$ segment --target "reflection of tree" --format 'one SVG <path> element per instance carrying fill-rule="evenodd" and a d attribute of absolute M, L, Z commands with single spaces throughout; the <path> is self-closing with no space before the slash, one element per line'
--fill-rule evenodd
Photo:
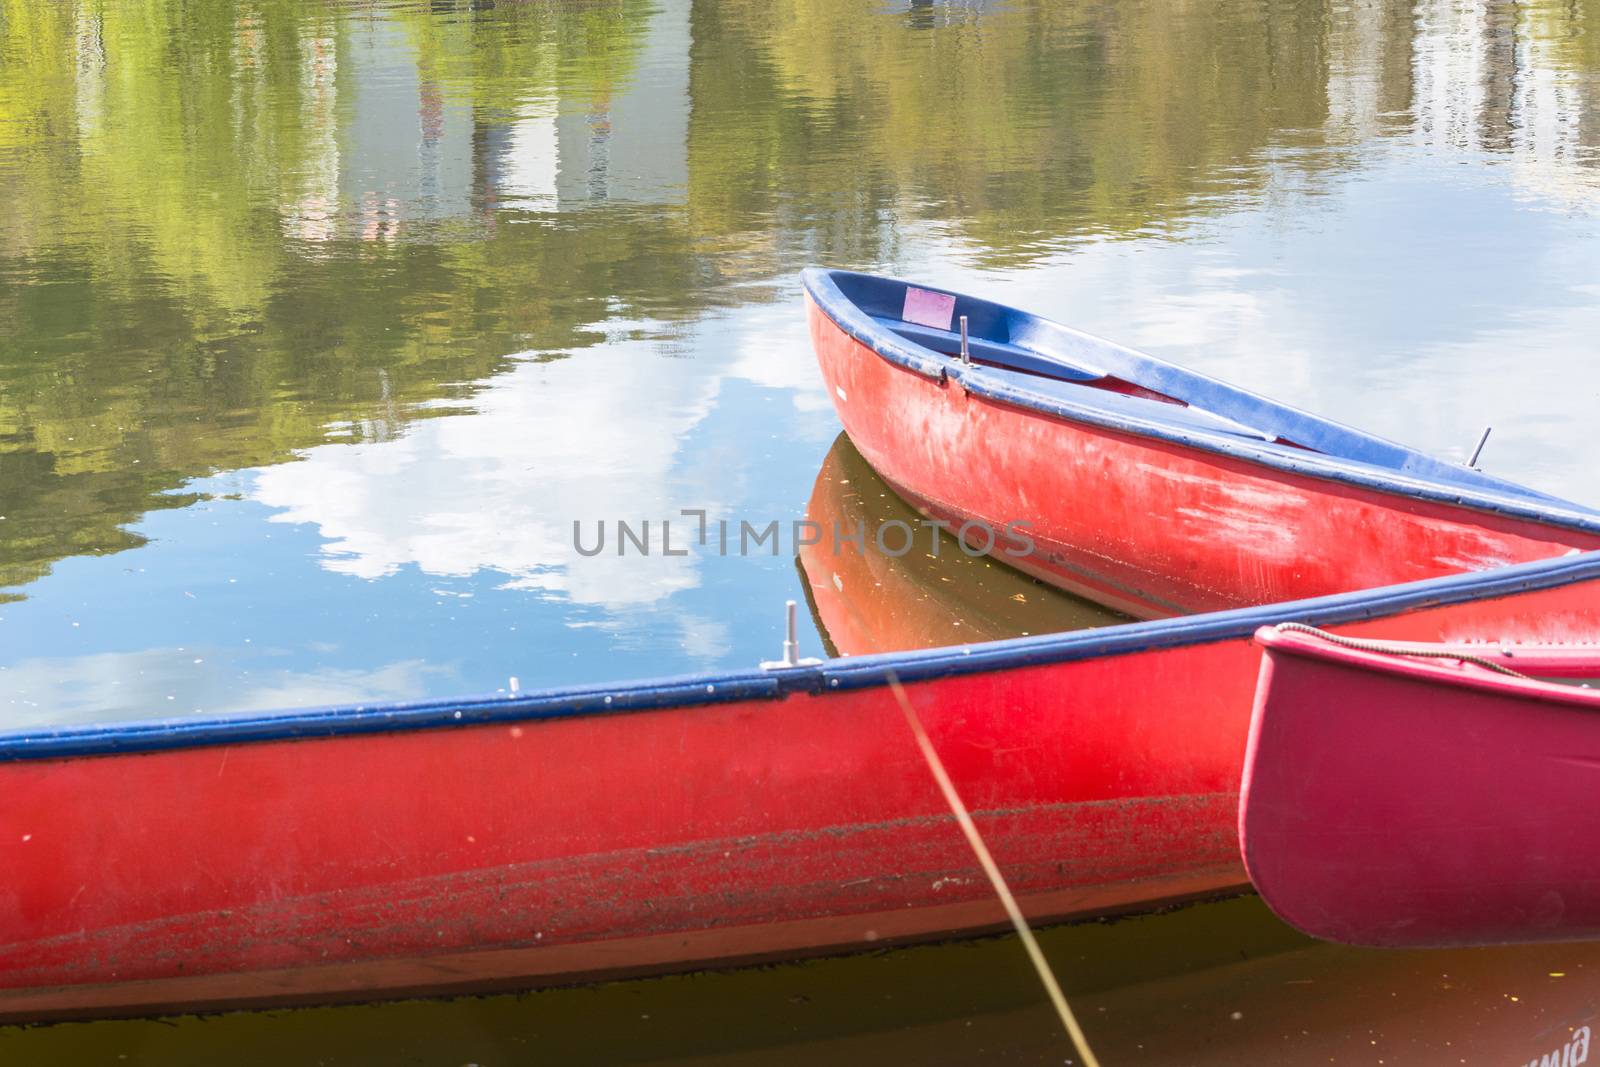
<path fill-rule="evenodd" d="M 372 250 L 346 238 L 327 256 L 298 264 L 294 285 L 278 284 L 244 328 L 225 334 L 201 335 L 180 305 L 169 299 L 133 303 L 98 283 L 81 259 L 35 260 L 31 268 L 58 279 L 48 287 L 16 288 L 0 299 L 0 314 L 16 331 L 0 376 L 7 384 L 0 406 L 0 587 L 32 579 L 62 556 L 117 550 L 134 542 L 117 527 L 174 500 L 155 495 L 208 472 L 282 461 L 295 449 L 322 441 L 330 424 L 346 424 L 354 437 L 389 437 L 395 417 L 418 418 L 421 403 L 470 393 L 471 385 L 505 365 L 506 354 L 531 349 L 575 349 L 593 341 L 574 327 L 606 318 L 609 293 L 627 293 L 657 310 L 679 303 L 676 280 L 692 271 L 681 226 L 656 212 L 616 218 L 589 215 L 579 224 L 501 227 L 492 241 L 443 246 L 399 243 Z M 66 331 L 64 324 L 81 320 L 86 329 Z"/>
<path fill-rule="evenodd" d="M 1557 144 L 1534 145 L 1548 155 L 1559 153 L 1567 166 L 1584 168 L 1586 179 L 1573 190 L 1578 198 L 1593 198 L 1600 183 L 1600 0 L 1575 0 L 1558 6 L 1530 5 L 1516 7 L 1520 22 L 1517 32 L 1522 41 L 1523 63 L 1544 68 L 1545 77 L 1521 77 L 1532 115 L 1524 117 L 1524 125 L 1534 129 L 1533 139 L 1558 127 Z M 1557 114 L 1539 115 L 1541 106 Z"/>
<path fill-rule="evenodd" d="M 188 503 L 170 491 L 197 475 L 282 460 L 342 423 L 356 436 L 384 437 L 425 403 L 468 391 L 514 351 L 582 345 L 573 328 L 609 313 L 603 293 L 639 293 L 665 304 L 659 283 L 628 276 L 636 262 L 652 263 L 660 280 L 687 276 L 680 226 L 651 215 L 586 217 L 579 225 L 501 227 L 489 243 L 446 232 L 435 242 L 362 247 L 359 205 L 339 203 L 341 59 L 349 24 L 285 3 L 79 5 L 0 0 L 0 188 L 9 214 L 0 231 L 0 278 L 26 279 L 0 288 L 0 588 L 30 582 L 61 557 L 117 551 L 139 542 L 121 527 L 153 509 Z M 475 87 L 485 86 L 485 120 L 529 78 L 584 101 L 626 79 L 637 36 L 636 0 L 601 1 L 566 17 L 546 5 L 509 5 L 491 13 L 497 24 L 405 14 L 422 33 L 419 62 L 434 64 L 433 96 L 476 108 Z"/>
<path fill-rule="evenodd" d="M 691 224 L 705 242 L 745 257 L 745 270 L 785 260 L 783 247 L 824 248 L 833 261 L 866 264 L 891 256 L 895 222 L 912 217 L 949 225 L 985 262 L 1024 262 L 1076 239 L 1158 232 L 1244 203 L 1267 188 L 1268 160 L 1313 172 L 1351 165 L 1349 153 L 1317 151 L 1407 130 L 1418 108 L 1416 66 L 1433 62 L 1417 39 L 1419 16 L 1431 17 L 1416 0 L 1380 0 L 1360 5 L 1219 3 L 942 5 L 896 17 L 872 17 L 857 0 L 704 0 L 695 4 L 690 149 Z M 1592 100 L 1600 83 L 1600 0 L 1488 12 L 1439 0 L 1438 6 L 1481 24 L 1465 47 L 1489 56 L 1470 109 L 1452 120 L 1486 132 L 1477 147 L 1538 158 L 1543 151 L 1510 122 L 1511 90 L 1531 81 L 1531 56 Z M 1586 131 L 1586 164 L 1600 163 L 1600 108 L 1584 103 L 1560 121 Z"/>
<path fill-rule="evenodd" d="M 1562 4 L 1542 5 L 1527 5 L 1520 7 L 1528 38 L 1549 48 L 1554 66 L 1558 69 L 1582 76 L 1591 88 L 1600 88 L 1596 83 L 1600 76 L 1600 0 L 1566 0 Z"/>
<path fill-rule="evenodd" d="M 393 16 L 403 22 L 415 48 L 419 65 L 430 70 L 443 90 L 457 100 L 481 109 L 510 113 L 530 95 L 530 89 L 559 86 L 564 97 L 581 103 L 604 97 L 632 77 L 643 27 L 654 5 L 650 0 L 592 0 L 579 4 L 511 3 L 475 12 L 469 21 L 461 15 L 444 19 L 414 7 L 398 9 Z"/>
<path fill-rule="evenodd" d="M 983 12 L 951 12 L 948 25 L 922 27 L 916 20 L 865 17 L 857 0 L 734 0 L 697 4 L 691 167 L 697 230 L 762 229 L 776 211 L 831 228 L 842 258 L 872 259 L 873 247 L 853 243 L 840 222 L 871 239 L 883 212 L 950 221 L 994 260 L 1015 259 L 1072 235 L 1134 233 L 1194 215 L 1221 184 L 1235 182 L 1255 152 L 1320 128 L 1326 113 L 1327 74 L 1319 47 L 1329 15 L 1322 4 L 1117 5 L 1011 4 Z M 1264 182 L 1258 167 L 1246 182 Z"/>
<path fill-rule="evenodd" d="M 1414 2 L 1060 4 L 1040 0 L 947 4 L 911 12 L 871 0 L 691 0 L 687 193 L 684 208 L 591 200 L 582 211 L 520 215 L 502 208 L 495 184 L 514 122 L 580 115 L 621 161 L 621 111 L 657 0 L 485 4 L 306 6 L 284 0 L 0 1 L 0 553 L 0 587 L 24 583 L 64 556 L 117 550 L 134 542 L 120 527 L 178 499 L 164 494 L 208 472 L 280 461 L 341 425 L 358 438 L 392 435 L 433 401 L 459 397 L 516 351 L 582 347 L 582 325 L 612 317 L 672 317 L 750 292 L 719 289 L 718 277 L 772 277 L 815 259 L 866 265 L 895 257 L 902 219 L 941 223 L 993 262 L 1021 262 L 1067 240 L 1171 228 L 1259 193 L 1273 149 L 1350 144 L 1405 128 L 1417 106 L 1417 6 Z M 1589 173 L 1600 155 L 1600 0 L 1495 15 L 1498 63 L 1487 91 L 1497 151 L 1550 153 L 1510 118 L 1560 112 L 1549 141 Z M 466 157 L 472 185 L 455 208 L 421 224 L 401 192 L 347 185 L 364 85 L 357 44 L 381 23 L 397 51 L 378 58 L 417 83 L 407 165 Z M 1296 167 L 1342 167 L 1350 155 L 1289 152 Z M 1505 67 L 1533 62 L 1561 74 L 1540 82 Z M 449 140 L 461 114 L 470 127 L 462 147 Z"/>

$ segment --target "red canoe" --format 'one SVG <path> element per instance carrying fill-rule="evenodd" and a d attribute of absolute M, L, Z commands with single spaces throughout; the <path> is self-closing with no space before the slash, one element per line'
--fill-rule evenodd
<path fill-rule="evenodd" d="M 842 423 L 862 455 L 900 493 L 933 519 L 967 527 L 968 541 L 991 545 L 1000 559 L 1047 581 L 1137 617 L 1159 617 L 1336 593 L 1600 548 L 1600 514 L 1311 415 L 1010 307 L 875 276 L 812 269 L 804 274 L 812 340 Z M 962 319 L 969 327 L 968 362 L 960 357 Z"/>
<path fill-rule="evenodd" d="M 1600 630 L 1600 552 L 1367 592 L 1208 616 L 784 668 L 486 699 L 67 728 L 0 737 L 0 1019 L 21 1020 L 503 988 L 811 954 L 1002 927 L 1004 922 L 886 687 L 898 677 L 1027 912 L 1038 920 L 1098 914 L 1226 891 L 1245 884 L 1234 831 L 1249 704 L 1258 668 L 1255 628 L 1293 619 L 1362 636 L 1414 640 L 1590 638 Z"/>
<path fill-rule="evenodd" d="M 1427 658 L 1349 647 L 1310 634 L 1266 629 L 1256 636 L 1266 651 L 1251 729 L 1240 814 L 1241 845 L 1253 883 L 1274 911 L 1298 929 L 1328 940 L 1375 946 L 1451 946 L 1600 938 L 1600 692 L 1573 682 L 1600 679 L 1600 646 L 1423 648 Z M 1434 657 L 1454 653 L 1470 656 L 1470 661 Z"/>

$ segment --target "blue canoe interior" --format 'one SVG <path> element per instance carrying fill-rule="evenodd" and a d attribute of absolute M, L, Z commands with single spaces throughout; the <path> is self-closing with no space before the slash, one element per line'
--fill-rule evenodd
<path fill-rule="evenodd" d="M 1522 502 L 1536 513 L 1569 512 L 1578 525 L 1591 526 L 1599 512 L 1297 409 L 1183 367 L 1002 304 L 878 275 L 814 268 L 802 275 L 807 293 L 842 329 L 889 361 L 932 378 L 955 378 L 972 391 L 1026 409 L 1146 435 L 1324 477 L 1346 477 L 1402 493 L 1429 486 L 1457 500 L 1462 493 Z M 934 321 L 907 321 L 908 297 L 935 305 Z M 967 318 L 969 365 L 962 362 L 959 320 Z"/>

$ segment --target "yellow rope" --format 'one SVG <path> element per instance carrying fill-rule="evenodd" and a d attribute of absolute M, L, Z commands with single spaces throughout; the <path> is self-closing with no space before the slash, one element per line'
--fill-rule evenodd
<path fill-rule="evenodd" d="M 889 672 L 888 684 L 946 801 L 1021 940 L 1058 1015 L 1085 1067 L 1099 1067 L 1099 1063 L 1092 1051 L 1033 933 L 953 784 L 896 675 Z"/>

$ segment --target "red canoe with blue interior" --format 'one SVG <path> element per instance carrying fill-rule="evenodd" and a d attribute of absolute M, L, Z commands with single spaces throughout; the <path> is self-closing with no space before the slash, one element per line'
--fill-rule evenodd
<path fill-rule="evenodd" d="M 1005 919 L 952 819 L 887 686 L 898 677 L 1026 912 L 1039 921 L 1128 911 L 1244 887 L 1236 836 L 1237 792 L 1259 657 L 1255 629 L 1291 619 L 1361 637 L 1407 640 L 1590 640 L 1600 629 L 1600 552 L 1329 598 L 1072 633 L 757 670 L 481 699 L 70 727 L 0 736 L 0 1019 L 27 1020 L 513 988 L 832 952 L 1004 927 Z"/>
<path fill-rule="evenodd" d="M 1315 416 L 1014 308 L 878 276 L 812 268 L 803 274 L 812 340 L 840 418 L 853 443 L 885 480 L 929 517 L 958 527 L 969 522 L 968 537 L 1018 569 L 1136 617 L 1149 618 L 1325 595 L 1600 548 L 1600 514 Z M 961 319 L 970 333 L 966 361 L 961 357 Z M 1032 546 L 1006 533 L 1018 521 Z"/>
<path fill-rule="evenodd" d="M 1600 683 L 1600 645 L 1499 648 L 1353 643 L 1290 629 L 1265 629 L 1256 638 L 1266 651 L 1250 732 L 1240 814 L 1241 846 L 1252 880 L 1269 906 L 1290 924 L 1319 938 L 1360 945 L 1404 947 L 1600 939 L 1600 691 L 1584 685 Z"/>

